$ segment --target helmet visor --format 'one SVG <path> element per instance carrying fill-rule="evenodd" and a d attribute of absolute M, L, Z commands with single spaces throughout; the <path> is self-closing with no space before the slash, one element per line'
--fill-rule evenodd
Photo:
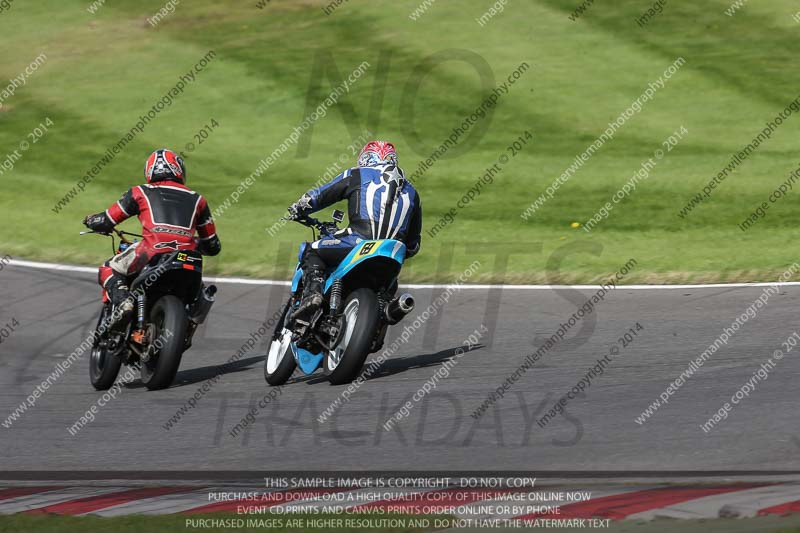
<path fill-rule="evenodd" d="M 394 154 L 388 154 L 386 157 L 382 158 L 375 152 L 365 152 L 359 157 L 358 164 L 363 167 L 369 167 L 386 165 L 391 164 L 396 164 L 397 159 Z"/>

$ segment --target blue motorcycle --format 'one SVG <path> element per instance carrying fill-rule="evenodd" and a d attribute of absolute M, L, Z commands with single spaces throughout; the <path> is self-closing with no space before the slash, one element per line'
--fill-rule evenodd
<path fill-rule="evenodd" d="M 394 297 L 397 286 L 397 280 L 405 258 L 406 248 L 403 242 L 390 239 L 361 241 L 336 268 L 327 272 L 323 287 L 324 297 L 323 304 L 310 319 L 293 319 L 294 312 L 300 304 L 303 291 L 302 280 L 304 271 L 298 262 L 291 285 L 291 294 L 275 329 L 265 363 L 265 378 L 268 384 L 275 386 L 285 384 L 297 367 L 308 376 L 322 367 L 331 384 L 349 383 L 357 377 L 368 355 L 381 349 L 389 325 L 397 323 L 414 308 L 414 299 L 409 293 Z M 336 239 L 337 223 L 344 219 L 344 213 L 338 210 L 333 213 L 334 222 L 322 222 L 308 216 L 296 221 L 329 238 Z M 307 242 L 300 247 L 300 260 Z"/>

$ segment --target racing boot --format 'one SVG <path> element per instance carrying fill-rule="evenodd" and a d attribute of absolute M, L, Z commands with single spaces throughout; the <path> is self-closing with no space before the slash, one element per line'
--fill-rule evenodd
<path fill-rule="evenodd" d="M 114 274 L 109 279 L 106 285 L 106 289 L 113 306 L 111 325 L 119 323 L 126 323 L 131 317 L 133 313 L 134 307 L 133 299 L 130 295 L 129 288 L 123 279 Z"/>
<path fill-rule="evenodd" d="M 322 287 L 324 280 L 324 275 L 323 271 L 315 268 L 312 268 L 304 272 L 303 283 L 304 286 L 303 297 L 300 304 L 291 316 L 293 320 L 301 319 L 310 320 L 322 304 L 323 300 Z"/>

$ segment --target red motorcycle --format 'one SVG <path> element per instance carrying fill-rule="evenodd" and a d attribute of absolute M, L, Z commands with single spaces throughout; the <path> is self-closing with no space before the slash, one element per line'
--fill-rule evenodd
<path fill-rule="evenodd" d="M 150 390 L 164 389 L 172 384 L 179 368 L 183 352 L 190 347 L 197 327 L 204 322 L 215 299 L 216 285 L 205 286 L 202 279 L 203 257 L 198 251 L 175 251 L 154 256 L 142 271 L 127 280 L 134 306 L 133 315 L 116 310 L 104 290 L 103 305 L 94 334 L 94 339 L 90 359 L 90 380 L 96 390 L 107 390 L 114 384 L 122 364 L 139 367 L 142 382 Z M 139 237 L 143 236 L 115 229 L 112 234 L 84 230 L 81 235 L 95 233 L 111 237 L 114 253 L 121 253 L 136 242 L 128 241 L 125 236 Z M 114 233 L 121 239 L 117 247 Z"/>

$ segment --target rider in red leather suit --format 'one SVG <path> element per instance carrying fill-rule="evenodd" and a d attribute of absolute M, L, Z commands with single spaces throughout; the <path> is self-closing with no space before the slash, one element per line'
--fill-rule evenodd
<path fill-rule="evenodd" d="M 122 305 L 132 310 L 132 302 L 127 299 L 128 294 L 127 277 L 137 273 L 156 255 L 177 250 L 197 250 L 206 255 L 217 255 L 221 248 L 209 207 L 204 197 L 185 186 L 186 172 L 183 160 L 171 150 L 161 149 L 150 154 L 145 166 L 146 184 L 132 187 L 116 202 L 103 212 L 87 216 L 83 223 L 92 230 L 105 233 L 110 232 L 116 225 L 133 216 L 137 216 L 143 228 L 143 239 L 107 261 L 99 269 L 98 280 L 115 306 Z M 195 239 L 195 232 L 199 235 L 199 239 Z"/>

